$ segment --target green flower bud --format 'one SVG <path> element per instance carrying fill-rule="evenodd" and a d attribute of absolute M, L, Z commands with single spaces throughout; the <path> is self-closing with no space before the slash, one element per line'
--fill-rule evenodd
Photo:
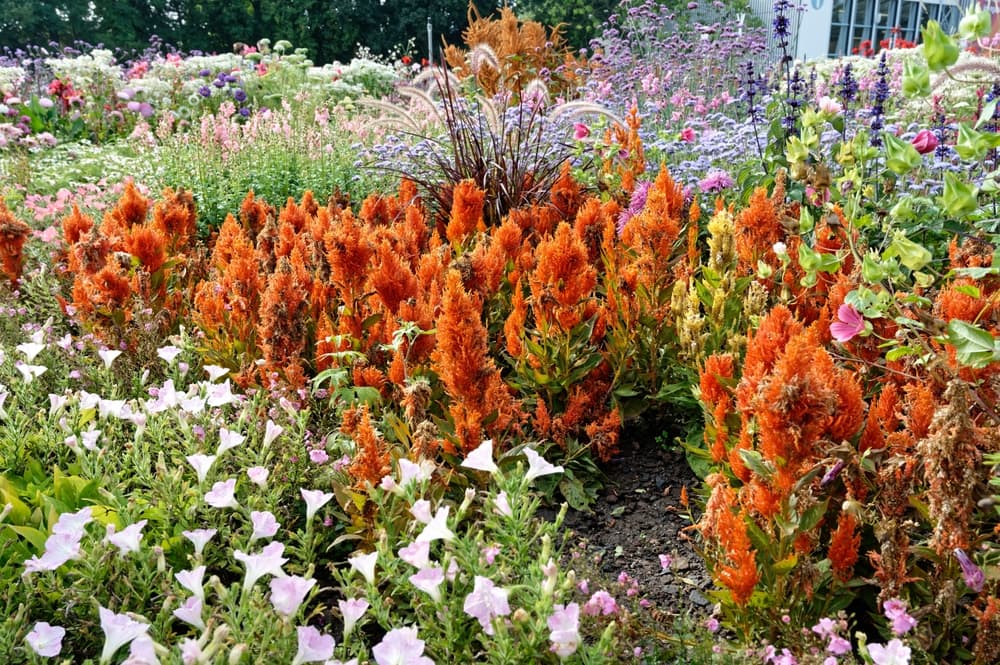
<path fill-rule="evenodd" d="M 921 245 L 907 238 L 903 232 L 899 231 L 895 235 L 892 242 L 886 251 L 885 256 L 890 257 L 895 256 L 899 257 L 901 263 L 912 271 L 917 271 L 929 263 L 933 258 L 931 252 Z"/>
<path fill-rule="evenodd" d="M 954 64 L 958 59 L 960 50 L 956 41 L 944 33 L 939 23 L 935 21 L 929 21 L 922 31 L 923 39 L 923 52 L 930 70 L 934 72 L 939 72 Z"/>
<path fill-rule="evenodd" d="M 910 221 L 916 219 L 916 214 L 913 208 L 912 199 L 909 197 L 902 197 L 893 207 L 890 211 L 890 214 L 893 219 L 901 221 Z"/>
<path fill-rule="evenodd" d="M 886 164 L 887 168 L 898 175 L 903 175 L 920 166 L 922 162 L 921 155 L 909 141 L 904 141 L 885 131 L 883 138 L 886 151 Z"/>
<path fill-rule="evenodd" d="M 976 187 L 960 178 L 956 173 L 946 172 L 944 179 L 944 189 L 942 195 L 938 197 L 938 201 L 949 215 L 956 218 L 964 217 L 976 211 L 979 207 Z"/>
<path fill-rule="evenodd" d="M 991 33 L 991 16 L 989 12 L 984 10 L 974 11 L 970 8 L 961 20 L 959 24 L 959 34 L 962 38 L 971 41 L 983 37 L 988 37 Z"/>
<path fill-rule="evenodd" d="M 904 68 L 902 84 L 902 90 L 905 96 L 910 97 L 925 97 L 931 95 L 930 79 L 929 72 L 922 62 L 916 62 L 907 60 L 904 64 Z"/>
<path fill-rule="evenodd" d="M 986 135 L 977 131 L 968 125 L 964 123 L 959 125 L 958 132 L 958 137 L 955 146 L 956 151 L 962 159 L 969 160 L 978 160 L 985 155 L 990 146 Z"/>
<path fill-rule="evenodd" d="M 869 251 L 863 258 L 862 267 L 862 274 L 865 280 L 870 283 L 877 283 L 882 281 L 888 275 L 880 263 L 877 253 L 873 251 Z"/>

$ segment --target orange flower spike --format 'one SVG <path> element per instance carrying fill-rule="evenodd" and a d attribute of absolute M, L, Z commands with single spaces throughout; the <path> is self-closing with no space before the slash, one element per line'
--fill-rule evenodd
<path fill-rule="evenodd" d="M 162 232 L 154 226 L 134 226 L 127 234 L 125 238 L 125 248 L 128 253 L 135 257 L 146 271 L 151 274 L 155 273 L 162 268 L 167 258 L 167 242 Z"/>
<path fill-rule="evenodd" d="M 475 404 L 481 401 L 483 387 L 481 381 L 484 374 L 494 369 L 493 360 L 489 356 L 486 330 L 481 321 L 481 303 L 464 290 L 459 272 L 451 269 L 447 274 L 444 296 L 437 326 L 437 346 L 432 356 L 435 367 L 451 397 Z"/>
<path fill-rule="evenodd" d="M 531 277 L 531 290 L 535 305 L 553 313 L 552 304 L 564 309 L 573 308 L 591 295 L 597 281 L 597 271 L 588 261 L 586 248 L 567 223 L 560 223 L 553 238 L 540 242 L 535 251 L 537 265 Z M 553 298 L 555 303 L 548 304 Z"/>
<path fill-rule="evenodd" d="M 505 322 L 504 327 L 506 350 L 512 357 L 517 358 L 521 356 L 524 350 L 522 339 L 524 332 L 524 327 L 527 317 L 527 306 L 521 282 L 519 279 L 514 286 L 511 300 L 512 310 Z"/>
<path fill-rule="evenodd" d="M 733 381 L 734 375 L 734 356 L 728 354 L 714 354 L 706 359 L 704 367 L 700 373 L 699 387 L 701 399 L 710 405 L 714 405 L 730 398 L 733 389 L 723 384 Z"/>
<path fill-rule="evenodd" d="M 129 280 L 121 274 L 114 262 L 109 261 L 104 268 L 91 278 L 91 284 L 97 292 L 90 295 L 96 304 L 112 310 L 123 309 L 128 302 L 132 293 Z"/>
<path fill-rule="evenodd" d="M 756 567 L 755 552 L 752 547 L 742 513 L 737 514 L 725 509 L 719 516 L 717 529 L 719 541 L 725 552 L 729 563 L 720 566 L 717 571 L 718 582 L 729 590 L 736 605 L 744 606 L 748 602 L 760 578 Z"/>
<path fill-rule="evenodd" d="M 771 309 L 762 320 L 747 346 L 746 356 L 743 363 L 742 379 L 736 390 L 737 402 L 741 410 L 748 410 L 759 381 L 767 374 L 771 372 L 775 363 L 790 339 L 802 331 L 803 327 L 785 306 L 779 305 Z"/>
<path fill-rule="evenodd" d="M 295 235 L 301 232 L 307 227 L 310 220 L 310 215 L 304 206 L 297 204 L 294 198 L 288 197 L 285 205 L 281 210 L 278 217 L 279 227 L 286 224 L 291 226 Z M 309 201 L 312 201 L 311 193 L 309 193 Z M 304 198 L 303 202 L 306 202 Z"/>
<path fill-rule="evenodd" d="M 255 237 L 262 231 L 269 221 L 276 219 L 276 212 L 274 208 L 266 203 L 264 200 L 255 198 L 253 190 L 250 190 L 244 199 L 240 207 L 239 214 L 239 218 L 249 237 Z"/>
<path fill-rule="evenodd" d="M 400 302 L 417 296 L 418 288 L 417 279 L 408 266 L 401 261 L 397 253 L 392 249 L 388 243 L 383 241 L 379 246 L 377 252 L 378 262 L 370 277 L 369 282 L 378 295 L 385 307 L 394 315 L 398 314 Z"/>
<path fill-rule="evenodd" d="M 375 248 L 370 238 L 370 233 L 356 221 L 350 210 L 345 210 L 341 216 L 340 222 L 334 225 L 324 239 L 332 280 L 341 290 L 341 297 L 346 301 L 352 300 L 363 292 L 363 287 L 371 260 L 375 253 Z"/>
<path fill-rule="evenodd" d="M 5 275 L 16 285 L 20 277 L 23 264 L 23 247 L 26 242 L 31 230 L 29 226 L 15 217 L 6 206 L 2 198 L 0 198 L 0 261 Z"/>
<path fill-rule="evenodd" d="M 784 238 L 785 232 L 780 222 L 779 213 L 772 197 L 768 196 L 766 189 L 761 187 L 753 191 L 748 205 L 735 218 L 736 247 L 741 267 L 745 269 L 755 268 L 758 259 L 762 258 L 776 243 Z"/>
<path fill-rule="evenodd" d="M 70 214 L 64 218 L 62 225 L 64 238 L 67 245 L 73 245 L 80 241 L 82 235 L 90 231 L 94 226 L 94 222 L 91 217 L 81 212 L 76 204 L 74 203 Z"/>
<path fill-rule="evenodd" d="M 375 430 L 372 424 L 367 405 L 361 407 L 360 413 L 356 417 L 355 425 L 348 433 L 354 440 L 356 444 L 356 451 L 353 459 L 347 471 L 355 480 L 357 486 L 362 487 L 367 484 L 376 485 L 390 470 L 388 446 Z"/>
<path fill-rule="evenodd" d="M 598 199 L 588 198 L 578 209 L 573 225 L 575 233 L 587 249 L 588 262 L 596 266 L 600 265 L 602 245 L 607 227 L 612 225 L 609 218 L 605 214 L 605 208 Z"/>
<path fill-rule="evenodd" d="M 130 179 L 126 184 L 125 189 L 117 204 L 106 212 L 101 227 L 102 234 L 110 238 L 119 239 L 123 237 L 126 231 L 134 225 L 145 223 L 149 208 L 149 202 L 138 190 Z"/>
<path fill-rule="evenodd" d="M 573 178 L 570 171 L 570 164 L 568 160 L 561 166 L 559 178 L 554 182 L 550 192 L 550 199 L 553 205 L 559 213 L 562 220 L 569 220 L 576 216 L 581 203 L 581 192 L 579 184 Z"/>
<path fill-rule="evenodd" d="M 853 576 L 854 565 L 858 561 L 861 536 L 857 531 L 857 521 L 849 512 L 841 512 L 838 518 L 837 526 L 830 538 L 830 543 L 828 555 L 834 575 L 842 583 L 848 582 Z"/>
<path fill-rule="evenodd" d="M 461 242 L 468 235 L 477 229 L 483 222 L 483 210 L 485 194 L 472 180 L 467 179 L 460 182 L 454 187 L 451 211 L 445 234 L 448 240 L 453 243 Z"/>
<path fill-rule="evenodd" d="M 197 231 L 197 217 L 195 204 L 193 196 L 190 192 L 183 190 L 175 191 L 168 187 L 163 193 L 163 198 L 154 205 L 152 222 L 154 227 L 167 239 L 168 253 L 175 252 L 188 245 L 189 241 L 194 238 Z"/>

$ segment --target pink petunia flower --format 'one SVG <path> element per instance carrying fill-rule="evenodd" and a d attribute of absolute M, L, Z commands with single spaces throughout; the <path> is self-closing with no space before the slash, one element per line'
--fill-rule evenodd
<path fill-rule="evenodd" d="M 417 627 L 405 627 L 391 630 L 385 635 L 381 642 L 373 647 L 372 653 L 377 665 L 435 665 L 430 658 L 423 655 L 424 648 L 424 641 L 417 638 Z"/>
<path fill-rule="evenodd" d="M 492 580 L 482 576 L 476 575 L 474 579 L 474 590 L 465 598 L 463 610 L 466 614 L 475 618 L 479 621 L 486 635 L 494 635 L 492 621 L 494 617 L 509 615 L 511 610 L 508 601 L 509 591 L 495 586 Z"/>

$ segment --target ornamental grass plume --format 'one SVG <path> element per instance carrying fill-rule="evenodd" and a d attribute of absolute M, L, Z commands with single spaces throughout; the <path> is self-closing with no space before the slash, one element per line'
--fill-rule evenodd
<path fill-rule="evenodd" d="M 2 197 L 0 197 L 0 264 L 4 273 L 16 289 L 20 277 L 23 265 L 23 247 L 31 231 L 29 226 L 15 217 L 7 207 Z"/>

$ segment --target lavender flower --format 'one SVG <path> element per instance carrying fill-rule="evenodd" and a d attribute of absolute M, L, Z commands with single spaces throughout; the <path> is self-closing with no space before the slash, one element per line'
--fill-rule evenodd
<path fill-rule="evenodd" d="M 879 147 L 883 144 L 880 134 L 884 126 L 883 120 L 885 109 L 885 104 L 889 97 L 890 91 L 888 82 L 889 74 L 885 50 L 881 55 L 877 71 L 877 78 L 872 93 L 872 103 L 870 127 L 872 131 L 870 140 L 870 144 L 875 147 Z"/>
<path fill-rule="evenodd" d="M 972 590 L 977 593 L 982 591 L 985 581 L 985 576 L 983 572 L 968 556 L 962 549 L 956 548 L 953 553 L 958 560 L 961 567 L 964 580 L 967 586 Z"/>
<path fill-rule="evenodd" d="M 849 107 L 851 102 L 856 99 L 859 91 L 858 83 L 853 74 L 853 68 L 849 61 L 845 65 L 841 73 L 838 92 L 846 112 Z"/>

